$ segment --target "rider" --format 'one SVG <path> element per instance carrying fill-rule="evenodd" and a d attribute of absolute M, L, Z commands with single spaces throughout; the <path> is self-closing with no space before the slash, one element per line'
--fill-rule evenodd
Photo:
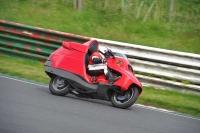
<path fill-rule="evenodd" d="M 108 50 L 108 48 L 106 47 L 102 47 L 100 50 L 101 53 L 97 52 L 94 52 L 90 57 L 88 68 L 88 69 L 94 73 L 101 73 L 102 69 L 103 71 L 103 72 L 106 76 L 107 80 L 108 78 L 109 83 L 112 83 L 118 79 L 119 78 L 114 78 L 111 72 L 107 66 L 106 63 L 106 59 L 105 61 L 104 55 L 100 54 L 102 53 L 106 53 Z"/>

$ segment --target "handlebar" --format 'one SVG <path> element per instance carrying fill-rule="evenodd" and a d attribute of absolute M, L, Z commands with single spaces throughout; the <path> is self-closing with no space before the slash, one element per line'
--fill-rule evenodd
<path fill-rule="evenodd" d="M 109 58 L 111 55 L 114 60 L 115 58 L 114 54 L 109 48 L 108 51 L 106 53 L 102 53 L 99 49 L 99 52 L 105 56 L 107 58 Z"/>

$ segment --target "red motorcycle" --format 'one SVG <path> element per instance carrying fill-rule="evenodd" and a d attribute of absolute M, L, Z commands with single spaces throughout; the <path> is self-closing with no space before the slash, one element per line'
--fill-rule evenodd
<path fill-rule="evenodd" d="M 114 53 L 109 49 L 104 55 L 106 59 L 107 65 L 114 77 L 121 77 L 113 83 L 111 85 L 106 78 L 106 76 L 102 73 L 98 75 L 93 75 L 88 69 L 89 57 L 93 52 L 97 52 L 99 47 L 99 43 L 95 40 L 91 40 L 83 44 L 75 42 L 68 42 L 64 41 L 61 47 L 59 48 L 51 54 L 45 63 L 45 71 L 51 79 L 49 86 L 50 92 L 55 95 L 63 96 L 70 93 L 78 97 L 85 98 L 89 98 L 105 100 L 111 101 L 112 105 L 119 108 L 127 108 L 133 105 L 142 91 L 142 85 L 134 75 L 134 72 L 132 67 L 125 54 L 118 53 Z"/>

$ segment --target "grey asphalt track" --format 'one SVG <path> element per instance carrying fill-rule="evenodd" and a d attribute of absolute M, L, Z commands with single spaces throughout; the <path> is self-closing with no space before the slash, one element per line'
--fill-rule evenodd
<path fill-rule="evenodd" d="M 50 93 L 47 87 L 43 86 L 40 86 L 11 79 L 0 76 L 0 133 L 200 133 L 200 120 L 198 119 L 192 118 L 156 111 L 134 106 L 128 109 L 120 109 L 112 107 L 111 103 L 104 101 L 88 99 L 80 99 L 70 95 L 65 97 L 55 96 Z"/>

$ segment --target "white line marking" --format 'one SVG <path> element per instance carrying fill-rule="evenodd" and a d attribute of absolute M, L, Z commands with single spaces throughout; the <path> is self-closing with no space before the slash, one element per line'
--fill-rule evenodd
<path fill-rule="evenodd" d="M 132 106 L 137 107 L 150 110 L 156 111 L 164 113 L 173 115 L 178 116 L 180 116 L 186 118 L 190 118 L 191 119 L 200 121 L 200 119 L 198 118 L 197 118 L 190 116 L 183 115 L 179 114 L 175 114 L 175 111 L 171 111 L 164 109 L 160 109 L 155 107 L 142 105 L 140 104 L 135 104 Z"/>
<path fill-rule="evenodd" d="M 155 107 L 142 105 L 143 104 L 135 104 L 132 106 L 137 107 L 150 110 L 161 112 L 168 114 L 175 115 L 175 116 L 179 116 L 192 119 L 197 120 L 199 120 L 200 122 L 200 119 L 188 116 L 180 115 L 182 114 L 178 114 L 172 113 L 175 111 L 171 111 L 164 109 L 160 109 Z M 17 81 L 29 84 L 40 86 L 48 88 L 48 86 L 38 84 L 25 81 L 17 79 L 4 76 L 0 75 L 0 77 L 1 77 Z"/>
<path fill-rule="evenodd" d="M 30 84 L 31 84 L 44 87 L 48 88 L 48 86 L 43 85 L 29 82 L 17 79 L 4 76 L 0 75 L 0 77 L 1 77 L 13 80 L 25 83 Z"/>
<path fill-rule="evenodd" d="M 146 108 L 152 110 L 157 110 L 161 112 L 173 112 L 175 111 L 165 110 L 167 109 L 158 108 L 151 106 L 147 106 L 140 104 L 134 104 L 133 106 L 141 107 L 142 108 Z"/>

